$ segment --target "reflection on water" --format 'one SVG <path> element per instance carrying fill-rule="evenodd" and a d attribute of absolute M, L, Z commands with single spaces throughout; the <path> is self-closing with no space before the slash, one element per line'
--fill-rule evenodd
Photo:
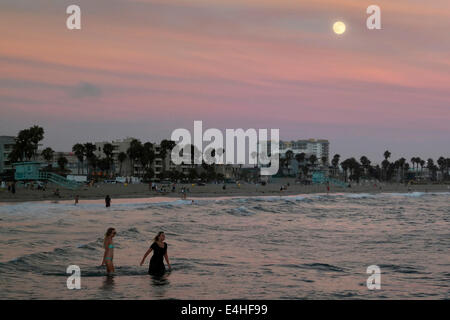
<path fill-rule="evenodd" d="M 178 200 L 120 199 L 107 211 L 101 201 L 87 201 L 73 207 L 73 201 L 0 204 L 0 266 L 1 282 L 0 299 L 290 299 L 313 298 L 326 299 L 385 299 L 448 298 L 450 233 L 450 193 L 411 193 L 407 194 L 342 194 L 220 199 L 197 199 L 195 205 Z M 175 270 L 157 278 L 147 274 L 148 266 L 138 266 L 139 262 L 158 231 L 165 231 L 169 258 Z M 97 267 L 104 253 L 102 246 L 104 233 L 108 227 L 116 227 L 114 262 L 116 271 L 114 276 L 106 276 L 106 269 Z M 371 291 L 366 288 L 367 267 L 374 264 L 381 268 L 382 291 Z M 81 268 L 82 290 L 68 290 L 66 286 L 66 269 L 71 264 Z"/>
<path fill-rule="evenodd" d="M 114 289 L 115 279 L 114 281 L 115 275 L 111 274 L 109 274 L 105 276 L 102 287 L 100 288 L 103 290 L 112 290 Z"/>
<path fill-rule="evenodd" d="M 162 286 L 167 285 L 170 283 L 168 279 L 170 274 L 170 272 L 166 272 L 162 275 L 149 275 L 152 279 L 153 280 L 153 284 L 157 286 Z"/>
<path fill-rule="evenodd" d="M 160 276 L 149 275 L 149 276 L 151 280 L 151 284 L 150 284 L 153 290 L 152 290 L 155 297 L 164 299 L 165 298 L 168 291 L 168 286 L 170 285 L 170 281 L 168 280 L 169 276 L 169 274 L 167 271 L 164 275 Z"/>

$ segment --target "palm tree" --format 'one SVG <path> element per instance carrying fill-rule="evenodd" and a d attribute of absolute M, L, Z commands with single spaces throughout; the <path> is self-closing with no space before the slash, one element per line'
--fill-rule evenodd
<path fill-rule="evenodd" d="M 306 154 L 302 152 L 302 153 L 297 154 L 296 153 L 295 158 L 299 164 L 304 162 L 306 158 Z"/>
<path fill-rule="evenodd" d="M 111 167 L 111 166 L 113 163 L 113 155 L 114 147 L 111 143 L 107 143 L 103 145 L 103 153 L 104 153 L 106 157 L 106 161 L 110 162 L 109 163 L 108 167 L 108 171 L 110 171 Z"/>
<path fill-rule="evenodd" d="M 450 166 L 450 158 L 446 158 L 446 179 L 448 179 Z"/>
<path fill-rule="evenodd" d="M 334 169 L 334 175 L 336 175 L 339 163 L 340 157 L 340 155 L 339 154 L 335 154 L 333 157 L 332 162 L 331 160 L 332 164 L 332 165 Z"/>
<path fill-rule="evenodd" d="M 442 175 L 442 179 L 444 179 L 444 173 L 447 168 L 447 162 L 445 158 L 441 156 L 437 161 L 438 166 L 439 164 L 439 168 L 440 170 Z"/>
<path fill-rule="evenodd" d="M 147 142 L 142 146 L 142 150 L 139 159 L 140 162 L 144 173 L 148 173 L 151 168 L 151 166 L 155 159 L 155 155 L 154 146 L 151 142 Z"/>
<path fill-rule="evenodd" d="M 279 161 L 279 166 L 278 173 L 282 175 L 283 175 L 283 168 L 287 167 L 286 166 L 287 160 L 286 158 L 280 158 Z"/>
<path fill-rule="evenodd" d="M 54 156 L 54 152 L 52 148 L 48 147 L 47 148 L 43 150 L 41 154 L 43 158 L 47 161 L 48 165 L 49 165 L 51 161 L 52 161 Z"/>
<path fill-rule="evenodd" d="M 425 166 L 426 161 L 422 159 L 418 158 L 421 160 L 420 161 L 419 163 L 421 167 L 421 171 L 423 171 L 423 167 Z"/>
<path fill-rule="evenodd" d="M 304 163 L 306 158 L 306 154 L 302 152 L 302 153 L 297 154 L 296 153 L 295 158 L 298 163 L 299 174 L 303 173 L 302 172 L 300 169 L 304 166 Z"/>
<path fill-rule="evenodd" d="M 366 174 L 368 174 L 371 162 L 366 156 L 362 156 L 360 159 L 361 165 L 362 165 L 364 169 Z"/>
<path fill-rule="evenodd" d="M 417 164 L 417 159 L 419 158 L 415 157 L 412 157 L 410 160 L 413 166 L 413 171 L 415 168 L 415 164 Z"/>
<path fill-rule="evenodd" d="M 294 156 L 294 155 L 292 150 L 288 150 L 285 154 L 285 157 L 286 161 L 284 162 L 284 166 L 285 165 L 288 172 L 288 175 L 290 175 L 290 163 Z"/>
<path fill-rule="evenodd" d="M 176 144 L 174 141 L 168 140 L 162 140 L 160 144 L 160 156 L 162 159 L 162 171 L 164 172 L 166 168 L 166 159 L 167 155 L 171 153 L 172 150 Z"/>
<path fill-rule="evenodd" d="M 316 155 L 312 154 L 309 158 L 309 162 L 310 162 L 312 166 L 315 166 L 315 162 L 317 162 L 317 158 Z"/>
<path fill-rule="evenodd" d="M 387 160 L 390 158 L 391 154 L 388 150 L 386 150 L 383 155 L 384 155 L 385 160 L 383 160 L 382 165 L 383 170 L 384 174 L 385 180 L 387 180 L 387 170 L 389 167 L 390 162 Z"/>
<path fill-rule="evenodd" d="M 130 144 L 130 146 L 127 150 L 127 154 L 131 162 L 132 168 L 132 175 L 134 175 L 134 167 L 135 161 L 139 159 L 141 156 L 143 152 L 143 146 L 141 142 L 137 139 L 133 139 Z"/>
<path fill-rule="evenodd" d="M 120 152 L 118 155 L 118 160 L 120 164 L 119 175 L 120 177 L 122 173 L 122 167 L 123 163 L 127 158 L 127 154 L 124 152 Z"/>
<path fill-rule="evenodd" d="M 58 165 L 61 171 L 64 172 L 65 170 L 65 166 L 66 166 L 68 162 L 67 158 L 62 155 L 64 154 L 60 154 L 57 160 Z"/>
<path fill-rule="evenodd" d="M 347 181 L 347 175 L 348 177 L 347 173 L 351 166 L 351 160 L 349 159 L 347 159 L 342 162 L 341 163 L 342 170 L 344 171 L 344 180 Z"/>
<path fill-rule="evenodd" d="M 85 148 L 83 144 L 77 143 L 72 148 L 72 152 L 74 153 L 78 160 L 78 174 L 80 174 L 80 163 L 81 165 L 82 170 L 82 174 L 84 173 L 83 162 L 84 164 Z"/>
<path fill-rule="evenodd" d="M 13 150 L 9 153 L 8 158 L 8 159 L 11 163 L 20 162 L 18 161 L 23 161 L 23 154 L 17 146 L 18 145 L 14 145 Z"/>
<path fill-rule="evenodd" d="M 431 179 L 434 180 L 435 178 L 435 173 L 437 168 L 435 164 L 434 165 L 434 160 L 431 158 L 430 157 L 427 161 L 427 168 L 431 174 Z"/>
<path fill-rule="evenodd" d="M 42 127 L 35 125 L 29 129 L 30 137 L 30 141 L 33 146 L 33 153 L 34 159 L 36 156 L 39 142 L 44 139 L 44 130 Z"/>
<path fill-rule="evenodd" d="M 35 156 L 37 151 L 38 142 L 43 139 L 43 129 L 39 127 L 35 126 L 28 129 L 20 130 L 15 140 L 15 144 L 12 152 L 8 158 L 13 162 L 19 161 L 23 161 L 24 159 L 29 160 Z"/>
<path fill-rule="evenodd" d="M 94 168 L 95 171 L 95 168 L 96 160 L 97 160 L 95 155 L 94 152 L 96 151 L 96 147 L 94 144 L 90 143 L 85 143 L 84 145 L 85 155 L 88 162 L 88 174 L 90 173 L 89 168 Z"/>
<path fill-rule="evenodd" d="M 402 157 L 398 161 L 398 166 L 401 170 L 400 173 L 401 171 L 400 177 L 401 175 L 401 180 L 403 183 L 404 177 L 404 172 L 406 161 L 406 159 Z"/>

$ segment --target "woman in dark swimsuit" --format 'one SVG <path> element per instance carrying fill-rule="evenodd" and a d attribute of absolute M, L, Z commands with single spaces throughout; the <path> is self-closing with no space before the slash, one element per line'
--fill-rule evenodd
<path fill-rule="evenodd" d="M 159 232 L 155 238 L 152 244 L 145 254 L 140 263 L 141 267 L 142 266 L 147 256 L 153 251 L 155 252 L 150 260 L 149 271 L 147 272 L 151 275 L 155 275 L 160 276 L 164 274 L 166 270 L 163 259 L 164 257 L 168 266 L 169 270 L 171 270 L 171 266 L 169 260 L 167 252 L 167 243 L 164 242 L 165 238 L 164 232 Z"/>

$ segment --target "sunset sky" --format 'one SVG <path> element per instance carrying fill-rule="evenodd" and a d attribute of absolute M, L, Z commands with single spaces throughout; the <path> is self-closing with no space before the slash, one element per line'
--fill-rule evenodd
<path fill-rule="evenodd" d="M 169 136 L 175 128 L 193 129 L 193 120 L 203 120 L 204 128 L 279 128 L 281 139 L 323 138 L 331 141 L 331 154 L 338 153 L 343 157 L 366 155 L 377 163 L 387 148 L 392 152 L 393 158 L 419 156 L 424 158 L 450 155 L 450 0 L 394 0 L 76 0 L 0 0 L 0 135 L 15 135 L 21 129 L 37 124 L 44 127 L 46 134 L 43 144 L 59 151 L 69 151 L 74 143 L 109 140 L 131 136 L 155 143 Z M 82 11 L 82 30 L 72 31 L 66 28 L 66 6 L 78 4 Z M 366 25 L 366 9 L 371 3 L 381 6 L 382 30 L 367 30 Z M 332 25 L 338 19 L 346 23 L 347 31 L 339 36 L 332 32 Z"/>

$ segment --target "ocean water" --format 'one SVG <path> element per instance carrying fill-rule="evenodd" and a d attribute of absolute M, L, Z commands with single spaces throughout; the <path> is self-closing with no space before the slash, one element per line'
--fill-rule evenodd
<path fill-rule="evenodd" d="M 448 299 L 450 295 L 450 193 L 425 193 L 387 194 L 347 194 L 201 199 L 193 202 L 173 199 L 113 199 L 113 206 L 106 210 L 102 201 L 83 201 L 76 207 L 72 201 L 0 204 L 0 299 Z M 165 231 L 169 257 L 174 270 L 162 278 L 153 278 L 147 274 L 149 258 L 141 268 L 138 264 L 156 233 L 161 230 Z M 114 277 L 107 277 L 104 268 L 99 266 L 103 256 L 102 241 L 106 228 L 116 227 L 114 262 L 117 270 Z M 81 270 L 81 290 L 68 290 L 66 267 L 77 264 Z M 381 268 L 381 290 L 368 290 L 366 283 L 368 276 L 366 270 L 372 264 Z"/>

